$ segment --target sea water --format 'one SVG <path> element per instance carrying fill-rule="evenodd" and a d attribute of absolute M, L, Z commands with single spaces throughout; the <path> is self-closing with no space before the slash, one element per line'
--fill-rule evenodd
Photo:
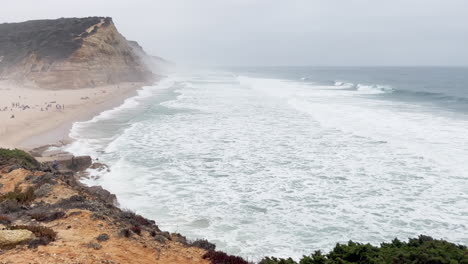
<path fill-rule="evenodd" d="M 299 257 L 317 250 L 329 250 L 338 242 L 355 241 L 376 244 L 396 238 L 405 239 L 423 234 L 468 245 L 468 68 L 332 68 L 284 67 L 279 68 L 240 68 L 213 70 L 197 70 L 174 73 L 153 86 L 145 87 L 121 106 L 102 113 L 89 121 L 75 124 L 70 134 L 76 141 L 66 148 L 77 155 L 89 155 L 110 166 L 110 172 L 91 171 L 93 177 L 85 182 L 91 185 L 100 185 L 117 195 L 120 205 L 155 220 L 161 229 L 181 233 L 191 239 L 205 238 L 215 243 L 219 249 L 251 259 L 258 259 L 266 255 Z"/>

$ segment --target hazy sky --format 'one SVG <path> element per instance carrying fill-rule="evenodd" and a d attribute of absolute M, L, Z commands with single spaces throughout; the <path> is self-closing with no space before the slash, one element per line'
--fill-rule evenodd
<path fill-rule="evenodd" d="M 78 1 L 58 0 L 19 0 L 11 1 L 1 0 L 0 22 L 15 22 L 34 19 L 68 17 L 97 16 L 111 16 L 121 33 L 129 39 L 136 40 L 150 53 L 164 57 L 180 64 L 203 65 L 370 65 L 468 65 L 468 0 L 164 0 L 82 0 Z"/>

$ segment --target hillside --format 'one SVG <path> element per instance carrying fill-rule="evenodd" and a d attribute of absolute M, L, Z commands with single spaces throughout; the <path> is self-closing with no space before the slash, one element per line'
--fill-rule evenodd
<path fill-rule="evenodd" d="M 154 60 L 152 56 L 147 55 L 137 43 L 128 41 L 119 33 L 110 17 L 89 17 L 87 18 L 64 18 L 53 20 L 38 20 L 19 23 L 8 23 L 0 24 L 0 80 L 7 80 L 27 86 L 54 89 L 91 87 L 114 84 L 125 82 L 150 82 L 154 77 L 151 64 Z"/>
<path fill-rule="evenodd" d="M 19 150 L 8 150 L 0 149 L 0 263 L 208 263 L 209 261 L 203 258 L 207 248 L 215 248 L 212 244 L 204 240 L 189 241 L 179 234 L 161 231 L 154 221 L 146 219 L 130 211 L 122 210 L 116 207 L 116 197 L 100 187 L 87 187 L 79 183 L 73 169 L 79 169 L 73 162 L 62 170 L 58 171 L 36 161 L 26 153 Z M 85 165 L 87 158 L 73 160 L 76 165 Z"/>

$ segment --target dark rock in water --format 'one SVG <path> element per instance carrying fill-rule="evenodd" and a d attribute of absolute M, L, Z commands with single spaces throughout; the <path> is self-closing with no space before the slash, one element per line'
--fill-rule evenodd
<path fill-rule="evenodd" d="M 74 171 L 83 171 L 87 169 L 91 166 L 92 162 L 92 160 L 90 156 L 80 156 L 78 157 L 72 157 L 71 160 L 69 160 L 68 164 L 66 164 L 68 169 L 70 169 Z"/>
<path fill-rule="evenodd" d="M 99 186 L 92 186 L 87 189 L 88 193 L 89 193 L 92 195 L 97 197 L 103 201 L 109 204 L 117 204 L 117 199 L 115 195 L 106 190 Z"/>
<path fill-rule="evenodd" d="M 105 164 L 97 162 L 95 163 L 93 163 L 89 168 L 91 169 L 95 169 L 100 171 L 104 170 L 109 171 L 109 167 Z"/>

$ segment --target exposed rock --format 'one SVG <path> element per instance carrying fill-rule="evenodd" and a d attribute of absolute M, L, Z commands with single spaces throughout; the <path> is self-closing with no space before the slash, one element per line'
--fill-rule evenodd
<path fill-rule="evenodd" d="M 0 247 L 10 247 L 26 242 L 33 240 L 35 237 L 33 233 L 31 231 L 27 230 L 0 230 Z"/>
<path fill-rule="evenodd" d="M 94 163 L 88 168 L 98 170 L 100 171 L 105 170 L 109 171 L 109 167 L 105 164 L 97 162 L 95 163 Z"/>
<path fill-rule="evenodd" d="M 117 204 L 117 199 L 115 195 L 104 189 L 100 186 L 92 186 L 87 189 L 88 192 L 94 196 L 98 197 L 99 198 L 105 202 L 109 204 Z"/>

